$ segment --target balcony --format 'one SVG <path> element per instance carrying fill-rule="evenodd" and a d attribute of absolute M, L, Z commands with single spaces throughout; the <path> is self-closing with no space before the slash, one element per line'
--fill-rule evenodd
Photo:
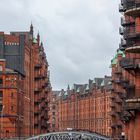
<path fill-rule="evenodd" d="M 34 68 L 37 69 L 39 69 L 43 66 L 40 64 L 35 64 Z"/>
<path fill-rule="evenodd" d="M 115 101 L 116 103 L 121 104 L 122 102 L 122 101 L 118 96 Z"/>
<path fill-rule="evenodd" d="M 117 116 L 116 115 L 116 113 L 113 109 L 111 112 L 110 110 L 110 115 L 113 117 Z"/>
<path fill-rule="evenodd" d="M 125 109 L 130 111 L 139 110 L 140 110 L 140 98 L 133 98 L 131 99 L 127 99 L 125 105 Z"/>
<path fill-rule="evenodd" d="M 116 124 L 112 124 L 111 127 L 113 129 L 117 128 L 116 127 Z"/>
<path fill-rule="evenodd" d="M 119 29 L 119 34 L 122 35 L 124 34 L 124 29 L 125 28 L 121 27 Z"/>
<path fill-rule="evenodd" d="M 120 118 L 121 120 L 121 121 L 125 122 L 129 122 L 132 117 L 130 113 L 126 112 L 124 113 L 126 114 L 122 114 Z"/>
<path fill-rule="evenodd" d="M 139 38 L 140 34 L 139 28 L 140 26 L 138 25 L 133 25 L 126 27 L 125 28 L 120 30 L 123 30 L 124 38 L 125 39 L 129 39 L 134 40 L 134 38 Z"/>
<path fill-rule="evenodd" d="M 113 93 L 111 93 L 110 97 L 113 101 L 115 98 L 115 94 Z"/>
<path fill-rule="evenodd" d="M 115 108 L 115 103 L 113 101 L 110 105 L 111 108 Z"/>
<path fill-rule="evenodd" d="M 41 90 L 41 88 L 38 88 L 38 87 L 34 89 L 34 92 L 40 92 Z"/>
<path fill-rule="evenodd" d="M 121 4 L 119 4 L 119 12 L 125 12 L 124 6 Z"/>
<path fill-rule="evenodd" d="M 40 102 L 40 100 L 39 99 L 35 99 L 34 102 L 35 104 L 39 104 Z"/>
<path fill-rule="evenodd" d="M 120 94 L 121 92 L 121 90 L 117 89 L 116 90 L 115 88 L 114 93 Z"/>
<path fill-rule="evenodd" d="M 39 108 L 35 108 L 34 113 L 35 115 L 39 115 Z"/>
<path fill-rule="evenodd" d="M 45 99 L 45 95 L 46 94 L 42 93 L 41 98 L 43 101 Z"/>
<path fill-rule="evenodd" d="M 126 45 L 126 39 L 125 41 L 122 37 L 121 39 L 121 43 L 119 45 L 119 49 L 123 51 L 124 49 L 125 51 Z"/>
<path fill-rule="evenodd" d="M 123 15 L 121 18 L 121 26 L 133 25 L 135 22 L 135 20 L 130 19 L 126 19 Z"/>
<path fill-rule="evenodd" d="M 131 90 L 135 89 L 135 85 L 133 84 L 127 83 L 123 83 L 122 85 L 124 89 L 131 91 Z"/>
<path fill-rule="evenodd" d="M 34 79 L 37 80 L 38 80 L 42 79 L 42 75 L 40 74 L 36 74 L 38 75 L 35 75 Z"/>
<path fill-rule="evenodd" d="M 120 122 L 117 123 L 117 128 L 122 128 L 122 123 Z"/>
<path fill-rule="evenodd" d="M 132 45 L 134 46 L 131 45 L 130 47 L 126 48 L 125 52 L 126 50 L 126 52 L 135 53 L 140 53 L 140 45 Z"/>
<path fill-rule="evenodd" d="M 121 75 L 122 73 L 122 71 L 120 67 L 119 69 L 117 69 L 114 73 L 117 75 Z"/>
<path fill-rule="evenodd" d="M 136 69 L 138 65 L 135 60 L 136 59 L 124 58 L 120 61 L 120 66 L 123 68 L 127 70 L 131 70 Z"/>
<path fill-rule="evenodd" d="M 117 106 L 116 108 L 116 112 L 119 114 L 122 112 L 121 107 L 122 106 Z"/>
<path fill-rule="evenodd" d="M 120 93 L 119 96 L 123 101 L 126 97 L 126 94 L 124 93 Z"/>
<path fill-rule="evenodd" d="M 115 83 L 120 84 L 122 82 L 121 79 L 122 78 L 116 78 L 114 81 Z"/>
<path fill-rule="evenodd" d="M 123 6 L 125 10 L 126 8 L 125 14 L 128 14 L 126 15 L 136 17 L 140 15 L 140 0 L 124 0 L 124 6 Z"/>

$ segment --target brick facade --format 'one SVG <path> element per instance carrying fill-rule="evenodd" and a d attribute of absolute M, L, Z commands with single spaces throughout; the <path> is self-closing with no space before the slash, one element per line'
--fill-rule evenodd
<path fill-rule="evenodd" d="M 50 107 L 49 105 L 50 109 L 49 113 L 50 119 L 49 118 L 50 130 L 49 128 L 50 132 L 58 132 L 59 130 L 59 125 L 58 121 L 59 123 L 58 112 L 58 96 L 60 91 L 53 91 L 50 95 L 50 105 L 49 103 Z"/>
<path fill-rule="evenodd" d="M 48 126 L 49 114 L 48 115 L 49 107 L 49 101 L 48 97 L 51 91 L 51 87 L 49 79 L 48 68 L 48 64 L 42 43 L 40 43 L 40 37 L 38 33 L 37 38 L 34 38 L 33 29 L 32 24 L 29 32 L 12 32 L 9 34 L 5 34 L 2 32 L 0 32 L 0 42 L 1 46 L 0 47 L 1 52 L 0 55 L 0 73 L 1 87 L 0 85 L 1 100 L 0 104 L 1 108 L 1 115 L 0 119 L 1 125 L 1 138 L 9 137 L 28 137 L 34 135 L 45 133 L 47 132 L 49 128 Z"/>
<path fill-rule="evenodd" d="M 140 46 L 140 41 L 139 37 L 140 31 L 140 0 L 133 0 L 131 1 L 123 0 L 120 5 L 119 7 L 119 11 L 123 13 L 123 17 L 121 19 L 121 23 L 122 27 L 120 27 L 120 33 L 122 36 L 120 47 L 119 49 L 125 53 L 125 56 L 120 59 L 119 58 L 115 58 L 116 63 L 112 68 L 112 73 L 114 71 L 114 67 L 118 67 L 121 70 L 119 83 L 116 85 L 120 84 L 116 87 L 114 83 L 114 91 L 118 90 L 118 87 L 122 90 L 121 91 L 117 93 L 121 95 L 119 96 L 122 97 L 122 102 L 120 107 L 121 111 L 118 115 L 119 118 L 123 124 L 124 127 L 121 127 L 122 130 L 118 133 L 118 137 L 126 136 L 125 137 L 126 139 L 131 140 L 139 140 L 140 138 L 140 132 L 139 134 L 140 126 L 140 97 Z"/>
<path fill-rule="evenodd" d="M 111 86 L 112 88 L 111 82 L 111 78 L 106 76 L 105 78 L 96 78 L 93 80 L 89 80 L 89 84 L 79 85 L 78 84 L 74 84 L 73 88 L 71 89 L 68 87 L 67 91 L 62 90 L 59 94 L 59 101 L 58 99 L 59 104 L 58 107 L 59 111 L 58 116 L 59 114 L 59 131 L 63 131 L 69 129 L 67 128 L 71 128 L 75 130 L 81 130 L 90 131 L 102 134 L 102 135 L 111 136 L 111 126 L 110 128 L 111 123 L 110 110 L 111 98 L 110 100 L 111 92 Z"/>

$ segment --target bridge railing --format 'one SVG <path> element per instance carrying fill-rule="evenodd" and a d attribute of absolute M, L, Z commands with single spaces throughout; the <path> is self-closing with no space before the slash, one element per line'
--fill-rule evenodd
<path fill-rule="evenodd" d="M 67 132 L 57 132 L 51 133 L 40 135 L 30 138 L 26 139 L 27 140 L 111 140 L 110 138 L 103 136 L 100 135 L 95 133 L 89 133 L 81 132 L 67 131 L 69 132 L 65 131 Z"/>

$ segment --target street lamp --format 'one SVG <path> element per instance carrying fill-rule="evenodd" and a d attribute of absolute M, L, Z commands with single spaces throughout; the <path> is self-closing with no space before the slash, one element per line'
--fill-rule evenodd
<path fill-rule="evenodd" d="M 3 127 L 3 117 L 4 105 L 0 105 L 0 110 L 1 108 L 0 112 L 1 110 L 1 130 L 0 137 L 2 140 L 3 135 L 3 131 L 2 133 Z"/>

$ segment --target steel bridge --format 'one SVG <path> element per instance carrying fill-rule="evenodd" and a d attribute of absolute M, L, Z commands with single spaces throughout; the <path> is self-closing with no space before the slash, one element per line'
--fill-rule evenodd
<path fill-rule="evenodd" d="M 65 132 L 59 132 L 49 133 L 41 135 L 36 136 L 34 137 L 28 138 L 25 140 L 112 140 L 109 138 L 104 136 L 98 135 L 100 134 L 85 132 L 71 131 L 67 131 Z"/>

